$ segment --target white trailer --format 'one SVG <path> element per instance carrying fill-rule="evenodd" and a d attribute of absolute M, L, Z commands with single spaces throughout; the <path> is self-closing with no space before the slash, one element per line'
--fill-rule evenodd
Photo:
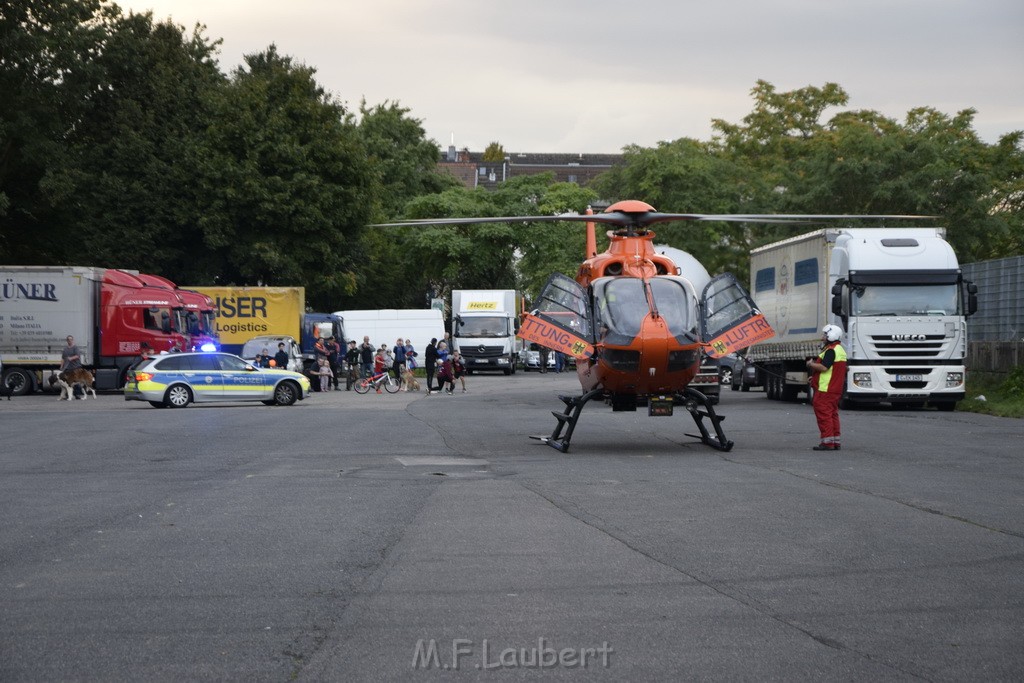
<path fill-rule="evenodd" d="M 965 393 L 966 317 L 976 310 L 976 287 L 963 280 L 957 259 L 941 228 L 851 228 L 820 230 L 751 250 L 751 292 L 755 302 L 777 333 L 773 340 L 750 347 L 747 358 L 756 364 L 769 399 L 792 400 L 808 388 L 805 360 L 820 353 L 821 328 L 828 323 L 839 325 L 845 332 L 841 342 L 849 355 L 845 403 L 929 404 L 943 410 L 952 410 Z"/>
<path fill-rule="evenodd" d="M 398 338 L 409 339 L 412 343 L 417 354 L 417 365 L 423 366 L 425 350 L 431 339 L 441 340 L 444 336 L 444 326 L 442 312 L 436 309 L 380 309 L 376 310 L 357 310 L 337 311 L 333 314 L 342 318 L 346 336 L 360 345 L 366 336 L 376 348 L 385 343 L 390 350 L 394 347 Z"/>
<path fill-rule="evenodd" d="M 521 296 L 514 290 L 452 290 L 451 325 L 453 346 L 463 357 L 468 371 L 498 370 L 507 375 L 515 373 L 521 342 L 516 336 L 519 329 L 519 314 L 521 310 Z"/>

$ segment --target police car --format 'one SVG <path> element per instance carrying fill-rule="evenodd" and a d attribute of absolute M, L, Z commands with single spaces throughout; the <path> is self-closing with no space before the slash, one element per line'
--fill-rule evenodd
<path fill-rule="evenodd" d="M 146 358 L 133 365 L 128 374 L 124 390 L 125 400 L 147 401 L 154 407 L 183 408 L 193 402 L 223 402 L 260 401 L 268 405 L 290 405 L 309 396 L 311 382 L 304 375 L 291 371 L 273 368 L 260 368 L 234 355 L 225 353 L 171 353 Z"/>

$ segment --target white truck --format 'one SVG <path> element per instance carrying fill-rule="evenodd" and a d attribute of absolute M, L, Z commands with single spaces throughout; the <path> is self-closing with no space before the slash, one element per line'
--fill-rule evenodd
<path fill-rule="evenodd" d="M 777 334 L 771 341 L 752 346 L 746 357 L 755 364 L 769 400 L 794 400 L 800 392 L 809 390 L 805 359 L 819 355 L 822 326 L 832 323 L 844 329 L 842 343 L 848 355 L 848 372 L 843 404 L 882 403 L 923 406 L 927 404 L 942 410 L 952 410 L 965 395 L 966 317 L 977 310 L 977 287 L 963 279 L 953 248 L 945 241 L 943 228 L 827 228 L 751 250 L 751 294 Z M 743 381 L 748 373 L 734 374 L 734 381 Z"/>
<path fill-rule="evenodd" d="M 439 309 L 378 309 L 374 310 L 351 310 L 337 311 L 332 314 L 342 318 L 348 339 L 356 341 L 357 345 L 362 344 L 364 336 L 368 336 L 371 343 L 378 349 L 384 343 L 389 350 L 394 347 L 398 338 L 410 340 L 417 355 L 417 365 L 422 367 L 424 363 L 425 350 L 431 339 L 442 340 L 444 335 L 443 315 Z"/>
<path fill-rule="evenodd" d="M 507 375 L 515 374 L 520 342 L 516 335 L 519 329 L 519 316 L 522 304 L 520 294 L 514 290 L 453 290 L 451 294 L 451 327 L 453 346 L 462 356 L 468 371 L 498 370 Z"/>

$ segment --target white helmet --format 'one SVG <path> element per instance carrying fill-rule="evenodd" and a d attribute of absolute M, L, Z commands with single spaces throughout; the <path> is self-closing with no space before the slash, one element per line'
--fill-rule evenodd
<path fill-rule="evenodd" d="M 823 327 L 822 332 L 823 337 L 829 342 L 834 342 L 839 341 L 842 335 L 842 329 L 836 325 L 832 324 L 828 324 Z"/>

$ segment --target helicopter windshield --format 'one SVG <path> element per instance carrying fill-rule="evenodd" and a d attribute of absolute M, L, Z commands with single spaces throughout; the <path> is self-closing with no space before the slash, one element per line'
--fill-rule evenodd
<path fill-rule="evenodd" d="M 605 343 L 618 344 L 627 344 L 640 333 L 643 321 L 650 313 L 650 305 L 645 290 L 645 281 L 637 278 L 613 277 L 594 280 L 593 289 L 597 324 Z M 683 280 L 671 277 L 657 277 L 650 280 L 651 296 L 656 309 L 673 335 L 683 343 L 693 342 L 697 324 L 695 298 Z"/>
<path fill-rule="evenodd" d="M 651 289 L 656 309 L 673 335 L 681 343 L 696 343 L 698 322 L 696 314 L 697 309 L 696 297 L 683 280 L 672 277 L 656 277 L 650 280 Z"/>

